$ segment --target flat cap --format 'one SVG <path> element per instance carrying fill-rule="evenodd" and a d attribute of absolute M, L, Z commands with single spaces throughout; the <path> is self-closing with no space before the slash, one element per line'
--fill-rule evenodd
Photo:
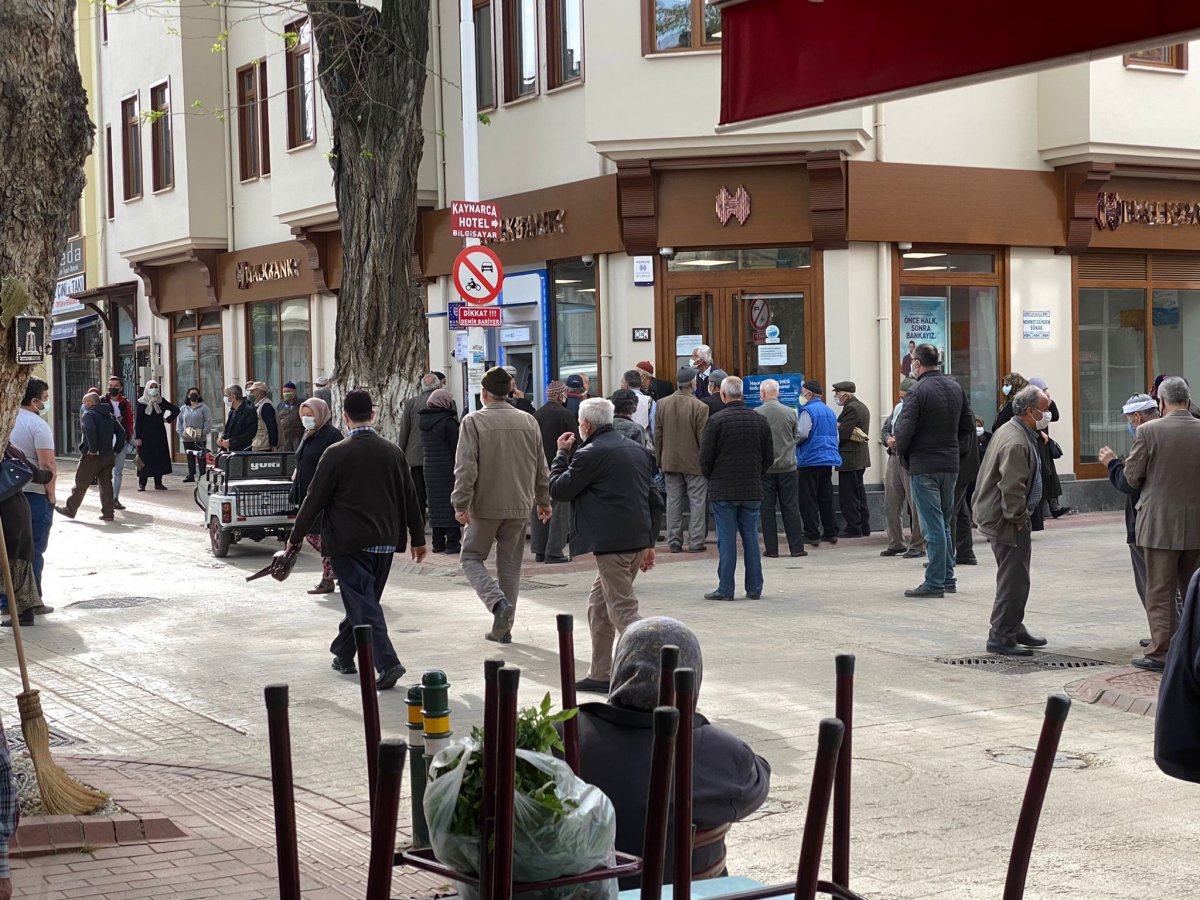
<path fill-rule="evenodd" d="M 834 383 L 832 387 L 835 392 L 856 393 L 856 386 L 854 382 L 846 380 Z"/>

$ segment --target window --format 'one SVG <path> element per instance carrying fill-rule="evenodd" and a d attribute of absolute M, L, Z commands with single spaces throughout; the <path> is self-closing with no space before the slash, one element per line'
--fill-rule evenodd
<path fill-rule="evenodd" d="M 122 116 L 123 199 L 127 201 L 142 197 L 142 165 L 140 135 L 140 118 L 139 99 L 136 94 L 123 100 L 121 104 Z"/>
<path fill-rule="evenodd" d="M 191 387 L 198 387 L 202 397 L 212 411 L 215 427 L 219 428 L 223 422 L 224 408 L 221 398 L 224 390 L 221 320 L 220 311 L 202 311 L 176 314 L 172 321 L 173 398 L 180 406 L 186 401 L 186 391 Z"/>
<path fill-rule="evenodd" d="M 152 182 L 154 192 L 173 188 L 173 145 L 170 101 L 169 82 L 163 82 L 150 88 L 151 109 L 152 167 Z"/>
<path fill-rule="evenodd" d="M 288 25 L 285 41 L 286 53 L 288 132 L 288 148 L 291 149 L 315 142 L 315 81 L 312 45 L 312 28 L 310 19 L 304 18 Z"/>
<path fill-rule="evenodd" d="M 105 133 L 106 199 L 106 218 L 111 221 L 115 218 L 115 201 L 112 132 L 111 126 L 105 126 Z"/>
<path fill-rule="evenodd" d="M 537 90 L 538 56 L 537 51 L 538 34 L 536 8 L 536 0 L 505 0 L 503 21 L 504 47 L 505 101 L 510 102 L 535 94 Z"/>
<path fill-rule="evenodd" d="M 107 2 L 100 3 L 101 13 L 101 35 L 103 44 L 107 44 L 108 40 L 108 6 Z"/>
<path fill-rule="evenodd" d="M 237 90 L 240 180 L 247 181 L 270 173 L 270 164 L 267 111 L 266 70 L 264 61 L 239 68 L 236 74 L 236 86 Z"/>
<path fill-rule="evenodd" d="M 586 375 L 590 381 L 592 396 L 600 393 L 599 332 L 596 269 L 583 263 L 581 258 L 554 263 L 551 269 L 553 344 L 553 377 L 563 382 L 572 374 Z"/>
<path fill-rule="evenodd" d="M 77 203 L 71 212 L 68 223 L 68 240 L 81 237 L 81 212 L 80 205 Z"/>
<path fill-rule="evenodd" d="M 1146 67 L 1182 71 L 1187 71 L 1187 43 L 1176 44 L 1149 48 L 1125 54 L 1124 59 L 1124 65 L 1128 67 Z"/>
<path fill-rule="evenodd" d="M 473 10 L 475 41 L 477 108 L 481 110 L 490 109 L 496 107 L 495 74 L 495 53 L 492 23 L 492 12 L 490 0 L 475 0 Z"/>
<path fill-rule="evenodd" d="M 704 0 L 643 0 L 643 53 L 652 53 L 685 50 L 714 49 L 719 47 L 721 36 L 721 18 L 719 10 L 711 6 Z"/>
<path fill-rule="evenodd" d="M 582 14 L 582 0 L 547 0 L 547 43 L 549 59 L 549 87 L 553 89 L 582 79 L 583 47 Z"/>
<path fill-rule="evenodd" d="M 270 387 L 273 397 L 277 397 L 282 384 L 291 380 L 296 384 L 298 397 L 307 398 L 311 391 L 311 376 L 309 302 L 307 297 L 287 300 L 252 303 L 248 307 L 250 357 L 249 376 L 255 380 L 262 381 Z"/>

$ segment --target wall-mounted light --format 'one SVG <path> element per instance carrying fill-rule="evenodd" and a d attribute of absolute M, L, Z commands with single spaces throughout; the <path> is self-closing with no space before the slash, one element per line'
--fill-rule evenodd
<path fill-rule="evenodd" d="M 658 250 L 660 256 L 667 259 L 670 259 L 674 257 L 676 252 L 674 247 L 663 247 Z"/>

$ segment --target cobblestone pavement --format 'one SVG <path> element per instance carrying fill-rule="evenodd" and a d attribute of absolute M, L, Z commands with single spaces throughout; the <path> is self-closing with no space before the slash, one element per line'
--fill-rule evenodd
<path fill-rule="evenodd" d="M 745 737 L 773 766 L 772 793 L 766 806 L 729 835 L 730 871 L 768 881 L 793 875 L 819 719 L 833 711 L 833 655 L 852 651 L 858 657 L 852 874 L 856 889 L 874 897 L 997 897 L 1026 779 L 1021 753 L 1035 746 L 1046 695 L 1126 667 L 1147 627 L 1133 587 L 1119 514 L 1060 519 L 1035 538 L 1029 628 L 1051 639 L 1050 652 L 1099 661 L 1089 668 L 1032 668 L 1016 674 L 934 661 L 982 654 L 995 572 L 986 544 L 978 547 L 980 566 L 959 568 L 959 594 L 944 600 L 906 601 L 902 591 L 920 582 L 920 561 L 879 558 L 882 539 L 846 540 L 798 559 L 765 560 L 767 584 L 762 600 L 712 604 L 700 598 L 715 585 L 715 554 L 670 556 L 637 582 L 644 615 L 672 614 L 694 627 L 706 652 L 701 708 L 711 719 Z M 77 741 L 59 754 L 148 760 L 180 770 L 199 765 L 234 773 L 263 774 L 268 761 L 262 686 L 289 682 L 297 785 L 314 794 L 360 805 L 367 792 L 357 680 L 332 673 L 327 648 L 341 613 L 337 595 L 314 598 L 304 593 L 319 577 L 319 560 L 307 549 L 289 582 L 243 582 L 277 546 L 236 546 L 224 562 L 212 559 L 200 513 L 176 478 L 168 493 L 125 493 L 129 508 L 116 525 L 100 525 L 94 494 L 74 522 L 57 519 L 47 555 L 46 600 L 59 610 L 27 632 L 32 672 L 52 727 Z M 1194 787 L 1162 777 L 1152 762 L 1152 716 L 1134 715 L 1105 704 L 1074 703 L 1061 747 L 1080 767 L 1055 770 L 1039 830 L 1026 897 L 1115 898 L 1193 895 L 1200 872 L 1193 850 L 1200 836 Z M 481 639 L 491 621 L 450 558 L 434 556 L 422 567 L 397 560 L 385 602 L 392 636 L 412 682 L 425 668 L 444 668 L 450 679 L 454 731 L 462 734 L 481 718 L 482 660 L 498 652 L 522 670 L 522 696 L 527 704 L 558 687 L 555 612 L 575 613 L 577 654 L 586 659 L 585 599 L 593 571 L 590 561 L 527 568 L 512 645 L 500 648 Z M 269 857 L 259 842 L 270 808 L 260 786 L 239 795 L 258 836 L 226 835 Z M 0 639 L 11 666 L 0 674 L 0 712 L 14 724 L 17 684 L 9 636 Z M 384 735 L 403 735 L 403 691 L 380 695 Z M 87 601 L 150 598 L 125 608 L 95 608 Z M 52 856 L 17 874 L 17 881 L 59 861 Z"/>

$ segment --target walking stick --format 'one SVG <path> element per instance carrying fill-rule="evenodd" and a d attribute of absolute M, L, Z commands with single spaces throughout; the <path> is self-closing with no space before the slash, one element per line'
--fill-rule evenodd
<path fill-rule="evenodd" d="M 31 689 L 21 631 L 18 606 L 2 523 L 0 526 L 0 561 L 23 689 L 16 697 L 20 713 L 23 736 L 34 764 L 40 797 L 47 812 L 52 815 L 84 815 L 103 807 L 108 801 L 108 795 L 79 783 L 56 764 L 51 755 L 49 741 L 49 730 L 41 708 L 39 692 Z"/>

